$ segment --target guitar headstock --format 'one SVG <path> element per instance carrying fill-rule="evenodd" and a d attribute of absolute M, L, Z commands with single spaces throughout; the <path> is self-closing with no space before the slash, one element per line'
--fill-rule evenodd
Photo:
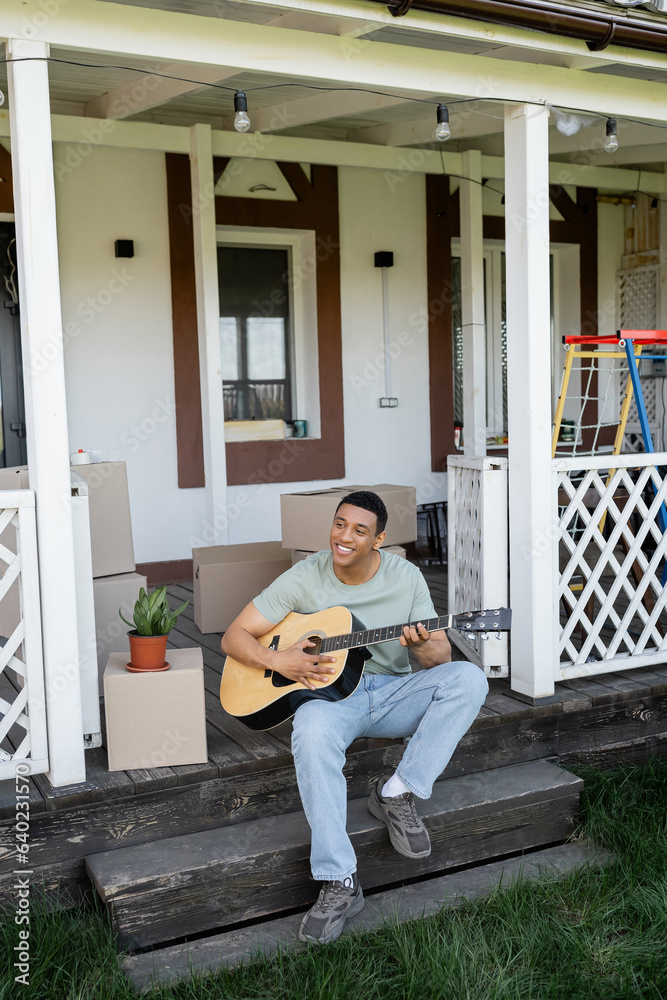
<path fill-rule="evenodd" d="M 472 631 L 497 632 L 511 630 L 511 609 L 507 608 L 495 609 L 475 611 L 453 616 L 452 627 L 464 632 Z"/>

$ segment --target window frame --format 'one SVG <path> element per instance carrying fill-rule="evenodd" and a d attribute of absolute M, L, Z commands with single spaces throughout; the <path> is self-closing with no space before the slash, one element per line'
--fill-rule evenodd
<path fill-rule="evenodd" d="M 317 333 L 317 321 L 316 230 L 282 229 L 228 225 L 216 225 L 216 246 L 287 250 L 291 279 L 289 283 L 289 348 L 287 361 L 290 383 L 292 419 L 307 420 L 308 438 L 321 438 L 321 415 L 319 385 L 319 353 Z M 258 427 L 257 439 L 261 439 L 261 432 Z"/>

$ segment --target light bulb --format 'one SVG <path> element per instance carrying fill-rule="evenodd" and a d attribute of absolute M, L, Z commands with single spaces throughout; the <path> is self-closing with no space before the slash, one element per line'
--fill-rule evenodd
<path fill-rule="evenodd" d="M 237 132 L 247 132 L 249 129 L 251 124 L 247 112 L 243 111 L 235 112 L 234 121 L 234 127 Z"/>
<path fill-rule="evenodd" d="M 440 141 L 445 141 L 450 138 L 451 132 L 450 125 L 446 122 L 442 122 L 437 125 L 435 132 L 435 137 Z"/>
<path fill-rule="evenodd" d="M 615 152 L 618 148 L 619 145 L 617 135 L 617 123 L 616 119 L 609 118 L 606 123 L 606 134 L 604 144 L 604 148 L 606 152 L 611 153 Z"/>
<path fill-rule="evenodd" d="M 241 91 L 237 91 L 234 96 L 234 107 L 235 111 L 234 122 L 234 127 L 237 132 L 247 132 L 251 124 L 247 111 L 247 100 L 245 92 Z"/>
<path fill-rule="evenodd" d="M 437 107 L 437 125 L 435 131 L 435 138 L 440 141 L 445 141 L 450 138 L 451 132 L 449 121 L 449 113 L 447 105 L 443 104 L 439 104 Z"/>

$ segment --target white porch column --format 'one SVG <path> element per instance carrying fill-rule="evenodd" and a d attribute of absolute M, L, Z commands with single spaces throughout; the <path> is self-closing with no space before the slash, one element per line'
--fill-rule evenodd
<path fill-rule="evenodd" d="M 505 166 L 508 362 L 509 504 L 510 508 L 510 601 L 513 611 L 511 650 L 511 688 L 535 698 L 554 693 L 554 578 L 552 490 L 551 481 L 551 390 L 548 147 L 548 109 L 527 105 L 505 109 Z"/>
<path fill-rule="evenodd" d="M 54 786 L 85 780 L 85 771 L 77 631 L 76 592 L 68 441 L 51 127 L 47 62 L 41 61 L 14 62 L 10 60 L 48 56 L 48 44 L 14 38 L 7 42 L 11 148 L 14 191 L 28 455 L 31 489 L 35 489 L 49 761 L 48 777 Z"/>
<path fill-rule="evenodd" d="M 226 544 L 229 540 L 227 509 L 227 488 L 223 393 L 222 387 L 216 230 L 213 163 L 211 126 L 197 123 L 190 128 L 190 155 L 193 213 L 192 218 L 194 246 L 203 439 L 207 522 L 213 530 L 214 544 Z"/>
<path fill-rule="evenodd" d="M 463 448 L 465 456 L 486 456 L 486 359 L 484 274 L 483 251 L 483 225 L 481 151 L 469 150 L 461 154 L 461 174 L 471 180 L 460 180 L 462 331 L 463 349 Z"/>

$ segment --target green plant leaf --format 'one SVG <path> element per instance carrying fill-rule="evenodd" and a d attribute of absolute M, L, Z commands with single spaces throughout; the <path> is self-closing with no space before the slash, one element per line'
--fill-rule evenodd
<path fill-rule="evenodd" d="M 155 588 L 149 596 L 144 588 L 140 588 L 139 595 L 134 607 L 134 627 L 139 635 L 146 636 L 164 635 L 173 629 L 178 616 L 190 604 L 189 600 L 173 612 L 169 607 L 167 589 L 165 585 Z M 119 608 L 119 616 L 125 624 L 132 627 L 132 623 L 127 620 Z"/>
<path fill-rule="evenodd" d="M 166 586 L 155 588 L 149 599 L 149 605 L 151 609 L 162 604 L 166 597 Z"/>
<path fill-rule="evenodd" d="M 137 630 L 140 635 L 148 636 L 152 634 L 151 624 L 149 616 L 145 613 L 141 607 L 135 607 L 134 619 Z"/>

